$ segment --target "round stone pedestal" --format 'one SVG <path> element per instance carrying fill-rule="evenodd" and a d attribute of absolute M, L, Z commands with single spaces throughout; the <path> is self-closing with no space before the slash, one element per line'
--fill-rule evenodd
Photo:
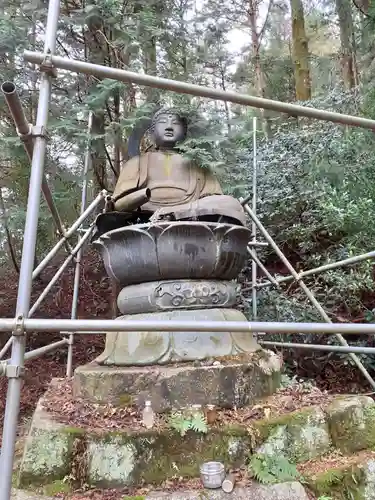
<path fill-rule="evenodd" d="M 250 331 L 244 332 L 160 332 L 146 331 L 138 332 L 107 332 L 105 350 L 95 361 L 100 365 L 127 366 L 161 364 L 183 361 L 193 361 L 255 352 L 260 348 Z M 151 325 L 153 321 L 213 321 L 217 322 L 238 321 L 247 321 L 245 316 L 239 311 L 232 309 L 204 309 L 200 310 L 176 310 L 153 313 L 147 313 L 122 316 L 117 319 L 149 321 Z"/>

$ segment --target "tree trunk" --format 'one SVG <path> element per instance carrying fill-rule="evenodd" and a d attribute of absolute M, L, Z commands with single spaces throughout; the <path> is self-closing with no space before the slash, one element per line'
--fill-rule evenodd
<path fill-rule="evenodd" d="M 355 52 L 353 44 L 354 38 L 354 34 L 352 14 L 352 3 L 348 0 L 336 0 L 336 11 L 338 16 L 340 31 L 341 53 L 341 64 L 342 76 L 345 88 L 349 89 L 358 84 L 357 79 L 356 63 Z"/>
<path fill-rule="evenodd" d="M 109 189 L 108 183 L 106 150 L 104 138 L 105 128 L 105 114 L 104 110 L 97 110 L 93 113 L 92 130 L 92 141 L 91 145 L 92 149 L 92 165 L 96 190 Z M 92 16 L 88 22 L 88 28 L 85 33 L 85 39 L 88 61 L 95 64 L 106 65 L 107 47 L 100 33 L 103 28 L 103 22 L 99 10 L 96 16 Z M 95 84 L 91 83 L 90 88 L 94 89 Z"/>
<path fill-rule="evenodd" d="M 309 100 L 311 97 L 311 84 L 308 43 L 305 30 L 304 13 L 302 0 L 290 0 L 292 20 L 292 44 L 294 65 L 296 100 Z"/>
<path fill-rule="evenodd" d="M 266 98 L 266 87 L 264 75 L 262 70 L 260 56 L 261 36 L 257 29 L 258 7 L 258 0 L 249 0 L 248 17 L 251 32 L 252 50 L 252 58 L 254 67 L 256 92 L 258 97 Z M 270 137 L 271 129 L 270 121 L 266 115 L 265 110 L 261 110 L 262 116 L 262 124 L 264 133 L 267 139 Z M 263 32 L 262 28 L 261 32 Z"/>

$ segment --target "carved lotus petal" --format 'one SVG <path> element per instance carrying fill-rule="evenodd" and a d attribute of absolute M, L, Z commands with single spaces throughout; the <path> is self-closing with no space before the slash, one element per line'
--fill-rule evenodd
<path fill-rule="evenodd" d="M 94 244 L 100 247 L 103 258 L 105 268 L 109 276 L 116 280 L 122 285 L 145 282 L 150 280 L 150 276 L 159 276 L 159 271 L 156 250 L 156 245 L 154 239 L 144 227 L 135 225 L 114 230 L 105 234 Z"/>
<path fill-rule="evenodd" d="M 186 222 L 178 222 L 172 224 L 163 231 L 157 241 L 157 250 L 160 272 L 163 277 L 167 276 L 171 279 L 176 278 L 199 278 L 204 275 L 211 276 L 214 271 L 216 259 L 216 252 L 217 248 L 215 239 L 211 228 L 203 224 L 199 224 Z"/>
<path fill-rule="evenodd" d="M 249 229 L 239 226 L 233 226 L 231 227 L 221 228 L 215 233 L 218 238 L 218 258 L 215 271 L 215 277 L 226 280 L 235 279 L 247 260 L 247 246 L 250 235 Z"/>
<path fill-rule="evenodd" d="M 195 222 L 162 222 L 155 224 L 147 224 L 128 226 L 111 231 L 103 235 L 94 244 L 100 248 L 107 273 L 123 286 L 153 281 L 173 279 L 221 279 L 228 280 L 235 279 L 243 266 L 247 257 L 247 244 L 250 237 L 250 231 L 244 227 L 226 224 Z"/>

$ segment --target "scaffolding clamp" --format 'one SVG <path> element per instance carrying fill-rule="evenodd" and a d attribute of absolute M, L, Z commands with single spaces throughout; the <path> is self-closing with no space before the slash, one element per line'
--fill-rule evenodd
<path fill-rule="evenodd" d="M 13 365 L 9 364 L 9 362 L 5 361 L 1 361 L 0 364 L 0 376 L 5 376 L 8 378 L 19 378 L 23 377 L 25 371 L 23 366 Z"/>
<path fill-rule="evenodd" d="M 48 139 L 48 134 L 45 127 L 43 126 L 38 126 L 34 125 L 31 129 L 31 133 L 33 138 L 41 138 Z"/>
<path fill-rule="evenodd" d="M 48 52 L 44 54 L 44 58 L 40 65 L 40 71 L 45 73 L 49 76 L 53 78 L 57 78 L 57 71 L 53 63 L 52 59 L 52 55 L 49 50 Z"/>
<path fill-rule="evenodd" d="M 12 335 L 15 337 L 20 337 L 25 335 L 24 321 L 24 317 L 23 315 L 19 315 L 16 319 L 15 322 L 15 326 L 12 332 Z"/>

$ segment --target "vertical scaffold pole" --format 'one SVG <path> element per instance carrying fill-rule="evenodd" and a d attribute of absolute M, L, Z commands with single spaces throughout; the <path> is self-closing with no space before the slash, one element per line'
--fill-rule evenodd
<path fill-rule="evenodd" d="M 257 118 L 253 116 L 253 165 L 252 188 L 252 210 L 256 215 L 257 207 Z M 257 280 L 257 263 L 255 259 L 252 259 L 252 320 L 256 322 L 257 316 L 257 290 L 256 286 Z M 252 241 L 255 242 L 257 233 L 257 227 L 254 221 L 252 221 Z M 253 251 L 256 256 L 256 249 L 254 245 Z"/>
<path fill-rule="evenodd" d="M 0 493 L 0 500 L 10 500 L 11 490 L 14 453 L 20 402 L 21 383 L 24 364 L 25 344 L 25 334 L 22 321 L 28 316 L 29 311 L 38 221 L 46 148 L 46 131 L 51 93 L 51 75 L 44 72 L 41 79 L 35 131 L 35 140 L 32 160 L 24 238 L 16 311 L 17 325 L 12 333 L 13 339 L 11 359 L 7 367 L 8 388 L 4 421 L 0 469 L 1 484 Z M 59 0 L 50 0 L 47 21 L 44 49 L 46 57 L 55 51 L 59 13 Z"/>
<path fill-rule="evenodd" d="M 90 149 L 91 145 L 91 134 L 93 117 L 92 112 L 90 112 L 88 122 L 88 135 L 85 153 L 82 185 L 81 206 L 81 216 L 85 210 L 87 199 L 88 176 L 91 160 L 91 153 Z M 77 319 L 77 315 L 79 291 L 81 268 L 81 263 L 83 248 L 81 247 L 77 253 L 75 271 L 72 304 L 71 315 L 71 319 Z M 66 373 L 67 377 L 72 377 L 73 373 L 73 351 L 74 335 L 72 332 L 69 336 L 67 363 L 67 368 Z M 81 235 L 79 240 L 81 240 Z"/>

